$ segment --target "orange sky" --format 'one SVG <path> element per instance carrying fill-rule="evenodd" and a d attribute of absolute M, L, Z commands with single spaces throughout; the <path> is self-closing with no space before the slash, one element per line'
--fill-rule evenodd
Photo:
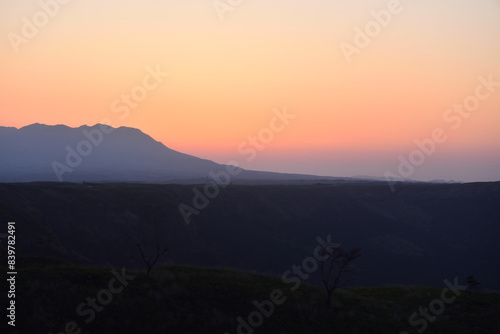
<path fill-rule="evenodd" d="M 20 127 L 36 122 L 48 124 L 91 125 L 109 118 L 113 125 L 136 127 L 173 149 L 223 163 L 233 159 L 250 169 L 298 172 L 337 176 L 370 175 L 382 177 L 387 170 L 397 173 L 399 154 L 407 158 L 416 147 L 414 141 L 430 137 L 434 128 L 443 128 L 448 138 L 410 177 L 417 179 L 500 180 L 500 86 L 454 130 L 453 122 L 442 119 L 446 111 L 474 94 L 480 78 L 490 76 L 500 83 L 500 0 L 445 0 L 432 2 L 401 0 L 397 14 L 392 12 L 390 22 L 348 61 L 341 50 L 341 42 L 355 46 L 355 31 L 375 22 L 372 12 L 387 11 L 390 1 L 367 1 L 339 2 L 284 0 L 248 0 L 219 16 L 211 1 L 73 1 L 61 5 L 55 0 L 32 1 L 22 0 L 0 3 L 0 45 L 0 125 Z M 284 109 L 297 116 L 250 161 L 237 149 L 251 136 L 258 135 L 274 118 L 273 109 Z M 149 68 L 158 68 L 169 74 L 126 114 L 111 107 L 114 101 L 141 89 Z M 47 18 L 32 36 L 26 37 L 26 23 L 42 19 Z M 53 17 L 43 13 L 40 3 L 46 4 Z"/>

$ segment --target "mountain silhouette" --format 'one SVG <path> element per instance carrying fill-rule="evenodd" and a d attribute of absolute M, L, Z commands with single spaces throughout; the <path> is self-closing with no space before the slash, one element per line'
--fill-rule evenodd
<path fill-rule="evenodd" d="M 232 171 L 231 182 L 250 183 L 295 182 L 299 181 L 340 180 L 336 178 L 305 175 L 243 170 L 172 150 L 149 136 L 138 129 L 127 127 L 114 128 L 101 124 L 73 128 L 63 125 L 50 126 L 37 123 L 19 129 L 11 127 L 0 127 L 0 182 L 62 181 L 69 182 L 139 182 L 162 183 L 201 183 L 210 182 L 210 175 L 218 175 Z"/>

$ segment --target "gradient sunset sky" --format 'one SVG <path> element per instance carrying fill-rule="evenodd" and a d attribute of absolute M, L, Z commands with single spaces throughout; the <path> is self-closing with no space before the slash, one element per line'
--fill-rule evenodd
<path fill-rule="evenodd" d="M 389 4 L 393 1 L 269 0 L 244 0 L 222 13 L 221 8 L 229 0 L 67 1 L 43 0 L 39 1 L 17 0 L 0 2 L 0 126 L 22 127 L 33 123 L 64 124 L 73 127 L 110 120 L 112 125 L 138 128 L 172 149 L 222 163 L 234 160 L 246 169 L 338 176 L 368 175 L 382 177 L 388 171 L 397 175 L 401 158 L 418 157 L 416 140 L 428 140 L 436 128 L 442 129 L 443 140 L 408 177 L 419 180 L 500 181 L 500 0 L 401 0 L 397 8 Z M 296 116 L 251 160 L 240 152 L 249 145 L 247 137 L 257 135 L 269 125 L 275 110 L 284 110 Z M 117 112 L 112 103 L 142 84 L 150 67 L 170 74 L 127 114 Z M 373 37 L 347 59 L 340 45 L 356 47 L 356 33 L 368 27 Z M 383 28 L 376 22 L 373 14 L 390 7 L 395 11 Z M 447 110 L 465 102 L 479 104 L 474 111 L 461 114 Z M 46 3 L 53 17 L 42 13 L 41 3 Z M 35 32 L 26 27 L 28 21 L 40 25 Z M 489 80 L 496 82 L 488 87 L 477 87 Z M 478 91 L 482 99 L 473 98 Z"/>

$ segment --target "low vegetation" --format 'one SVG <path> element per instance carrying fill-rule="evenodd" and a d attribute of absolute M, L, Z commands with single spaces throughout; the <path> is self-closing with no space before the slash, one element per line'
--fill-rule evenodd
<path fill-rule="evenodd" d="M 110 268 L 84 267 L 53 259 L 34 257 L 21 257 L 19 261 L 17 294 L 18 308 L 16 334 L 49 333 L 64 333 L 68 323 L 74 322 L 78 326 L 74 333 L 88 334 L 111 333 L 271 333 L 399 333 L 403 331 L 416 334 L 419 327 L 412 327 L 408 321 L 411 314 L 428 305 L 433 299 L 440 298 L 442 288 L 412 287 L 385 287 L 343 288 L 335 291 L 331 307 L 325 305 L 325 291 L 322 287 L 303 284 L 294 292 L 279 278 L 253 273 L 223 269 L 212 269 L 183 266 L 165 266 L 154 269 L 146 276 L 144 271 L 126 271 L 126 275 L 134 276 L 120 292 L 112 294 L 112 300 L 105 300 L 103 290 L 109 289 L 110 280 L 116 277 Z M 471 296 L 463 293 L 427 326 L 425 333 L 492 333 L 500 329 L 500 295 L 492 292 L 472 292 Z M 274 305 L 272 313 L 262 317 L 262 325 L 238 330 L 240 316 L 248 324 L 249 315 L 258 310 L 253 302 L 261 303 L 270 298 L 270 293 L 277 289 L 283 290 L 286 300 L 280 305 Z M 106 302 L 88 323 L 90 316 L 80 316 L 75 309 L 82 303 L 88 303 L 89 298 L 96 298 L 99 304 L 99 296 Z M 13 333 L 2 321 L 0 333 Z M 115 268 L 115 272 L 122 272 L 121 268 Z M 259 320 L 258 315 L 252 322 Z M 0 268 L 4 273 L 7 268 Z"/>

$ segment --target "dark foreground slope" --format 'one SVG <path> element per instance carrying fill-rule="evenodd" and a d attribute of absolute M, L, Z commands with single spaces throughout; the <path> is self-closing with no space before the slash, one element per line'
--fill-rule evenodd
<path fill-rule="evenodd" d="M 463 281 L 466 275 L 474 275 L 485 289 L 500 289 L 500 246 L 500 183 L 450 184 L 398 184 L 394 193 L 383 183 L 360 182 L 333 185 L 273 186 L 252 186 L 228 185 L 198 213 L 190 217 L 191 223 L 187 225 L 179 210 L 179 204 L 193 205 L 194 188 L 203 193 L 203 186 L 125 184 L 79 184 L 55 183 L 0 184 L 0 218 L 4 227 L 8 221 L 15 221 L 17 228 L 17 250 L 23 254 L 39 254 L 64 258 L 84 264 L 138 268 L 136 243 L 149 255 L 153 250 L 154 242 L 170 248 L 160 264 L 180 264 L 237 268 L 279 275 L 312 254 L 319 238 L 326 239 L 328 235 L 347 248 L 362 248 L 362 257 L 355 261 L 357 272 L 353 279 L 355 285 L 390 285 L 397 284 L 442 287 L 445 279 L 452 280 L 456 277 Z M 317 275 L 311 275 L 307 283 L 318 283 Z"/>
<path fill-rule="evenodd" d="M 403 287 L 354 288 L 340 290 L 335 293 L 333 307 L 326 307 L 324 302 L 325 294 L 321 288 L 303 284 L 295 292 L 278 278 L 248 273 L 216 269 L 205 269 L 180 266 L 165 266 L 152 271 L 149 278 L 140 271 L 124 270 L 126 286 L 116 280 L 111 268 L 82 267 L 48 259 L 23 257 L 19 259 L 22 264 L 18 269 L 16 329 L 9 327 L 2 321 L 0 332 L 23 334 L 70 333 L 95 334 L 108 333 L 125 334 L 174 333 L 187 334 L 210 333 L 269 333 L 273 334 L 354 333 L 416 333 L 417 329 L 430 333 L 464 333 L 485 334 L 496 333 L 500 328 L 500 295 L 493 293 L 457 291 L 458 297 L 448 290 L 445 296 L 451 301 L 428 320 L 422 315 L 413 315 L 421 308 L 437 307 L 442 297 L 443 288 Z M 280 305 L 269 306 L 270 294 L 277 290 L 281 291 Z M 245 321 L 249 327 L 237 329 L 241 321 Z M 267 305 L 259 311 L 256 305 Z M 95 309 L 88 305 L 94 301 Z M 110 293 L 110 283 L 115 292 Z M 122 269 L 113 269 L 121 274 Z M 5 283 L 1 282 L 2 292 Z"/>

